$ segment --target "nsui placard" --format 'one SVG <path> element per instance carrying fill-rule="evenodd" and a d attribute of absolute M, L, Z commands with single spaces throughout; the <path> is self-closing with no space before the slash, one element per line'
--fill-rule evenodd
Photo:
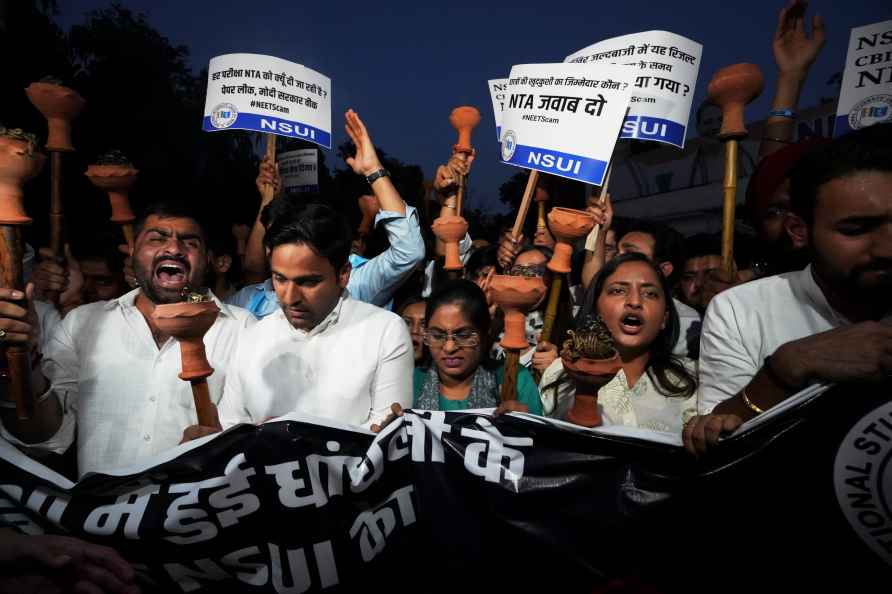
<path fill-rule="evenodd" d="M 629 102 L 631 70 L 622 66 L 561 63 L 517 65 L 511 69 L 502 118 L 501 152 L 503 161 L 509 164 L 598 185 L 602 184 Z"/>
<path fill-rule="evenodd" d="M 892 20 L 852 29 L 837 111 L 837 117 L 834 129 L 834 136 L 880 123 L 892 123 Z"/>
<path fill-rule="evenodd" d="M 209 63 L 207 95 L 202 129 L 209 131 L 238 129 L 272 133 L 283 136 L 300 138 L 331 149 L 331 82 L 329 78 L 304 66 L 271 56 L 238 53 L 213 57 Z"/>
<path fill-rule="evenodd" d="M 286 193 L 296 193 L 312 191 L 318 188 L 318 149 L 312 148 L 305 148 L 278 154 L 277 160 L 283 188 Z"/>
<path fill-rule="evenodd" d="M 488 81 L 489 88 L 492 102 L 497 134 L 497 140 L 501 140 L 501 128 L 502 114 L 504 107 L 505 94 L 508 86 L 508 79 L 493 79 Z"/>
<path fill-rule="evenodd" d="M 609 39 L 589 46 L 568 56 L 566 62 L 591 64 L 596 63 L 622 64 L 634 70 L 634 85 L 629 112 L 622 130 L 621 138 L 657 141 L 674 145 L 683 148 L 702 55 L 702 45 L 685 37 L 664 31 L 649 31 Z"/>

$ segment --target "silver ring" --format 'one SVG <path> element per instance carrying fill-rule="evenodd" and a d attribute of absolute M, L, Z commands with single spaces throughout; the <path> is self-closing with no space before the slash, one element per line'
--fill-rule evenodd
<path fill-rule="evenodd" d="M 8 333 L 7 332 L 5 329 L 0 329 L 0 341 L 4 341 L 5 340 Z"/>

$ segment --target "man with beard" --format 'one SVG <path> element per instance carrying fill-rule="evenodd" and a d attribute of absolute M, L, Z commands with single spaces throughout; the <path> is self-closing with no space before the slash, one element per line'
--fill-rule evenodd
<path fill-rule="evenodd" d="M 741 285 L 715 296 L 707 311 L 702 332 L 700 367 L 700 413 L 711 413 L 686 425 L 683 437 L 690 452 L 701 453 L 722 434 L 816 382 L 882 382 L 892 374 L 892 125 L 874 125 L 818 147 L 802 159 L 793 172 L 791 180 L 792 215 L 788 215 L 786 229 L 795 240 L 809 246 L 812 262 L 804 269 Z"/>
<path fill-rule="evenodd" d="M 201 288 L 208 264 L 207 242 L 202 226 L 184 204 L 153 204 L 135 223 L 136 238 L 132 258 L 139 287 L 114 300 L 96 302 L 72 310 L 54 330 L 44 347 L 42 365 L 32 364 L 31 386 L 36 405 L 35 415 L 27 422 L 17 419 L 5 385 L 0 386 L 0 412 L 2 436 L 21 446 L 62 453 L 76 440 L 79 474 L 117 470 L 178 444 L 184 428 L 197 422 L 190 386 L 177 377 L 181 367 L 180 343 L 157 329 L 151 316 L 156 305 L 182 301 L 183 290 Z M 208 380 L 212 401 L 220 401 L 230 359 L 243 328 L 254 320 L 247 311 L 221 303 L 213 297 L 221 311 L 204 340 L 209 361 L 215 372 Z M 20 292 L 0 288 L 0 341 L 34 344 L 37 334 L 30 311 L 14 300 L 24 297 Z"/>

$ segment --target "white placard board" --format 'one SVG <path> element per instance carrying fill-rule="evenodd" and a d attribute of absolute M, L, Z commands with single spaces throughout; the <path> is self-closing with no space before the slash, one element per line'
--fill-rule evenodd
<path fill-rule="evenodd" d="M 685 37 L 667 31 L 648 31 L 608 39 L 591 45 L 568 56 L 566 62 L 591 64 L 604 63 L 625 65 L 635 70 L 634 85 L 629 112 L 623 125 L 621 138 L 655 141 L 669 144 L 683 148 L 702 55 L 702 45 Z"/>
<path fill-rule="evenodd" d="M 837 114 L 834 130 L 834 136 L 839 136 L 848 132 L 880 123 L 888 124 L 892 122 L 892 19 L 852 29 L 837 109 Z"/>
<path fill-rule="evenodd" d="M 516 65 L 511 70 L 502 121 L 501 152 L 504 163 L 598 185 L 602 184 L 628 107 L 634 71 L 622 65 L 558 63 Z"/>
<path fill-rule="evenodd" d="M 235 53 L 211 58 L 208 69 L 207 95 L 202 128 L 206 131 L 238 129 L 272 133 L 282 136 L 300 138 L 331 149 L 331 82 L 329 78 L 304 66 L 275 57 L 257 54 Z"/>
<path fill-rule="evenodd" d="M 304 148 L 277 154 L 277 160 L 283 187 L 285 193 L 296 193 L 312 191 L 318 189 L 318 151 L 314 148 Z"/>

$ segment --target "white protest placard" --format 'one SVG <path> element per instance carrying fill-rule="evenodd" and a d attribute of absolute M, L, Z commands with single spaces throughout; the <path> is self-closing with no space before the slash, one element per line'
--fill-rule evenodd
<path fill-rule="evenodd" d="M 504 109 L 505 94 L 508 86 L 508 79 L 491 79 L 488 82 L 492 102 L 497 134 L 497 140 L 501 140 L 501 131 L 502 113 Z"/>
<path fill-rule="evenodd" d="M 596 43 L 566 57 L 565 62 L 593 64 L 598 63 L 621 64 L 635 69 L 634 84 L 629 113 L 624 123 L 621 138 L 657 141 L 683 148 L 702 55 L 702 45 L 685 37 L 667 31 L 648 31 L 613 38 Z"/>
<path fill-rule="evenodd" d="M 318 187 L 318 153 L 316 148 L 306 148 L 280 153 L 276 156 L 285 193 L 295 193 L 313 191 Z"/>
<path fill-rule="evenodd" d="M 633 71 L 627 67 L 607 64 L 581 64 L 559 63 L 516 65 L 511 70 L 502 120 L 501 152 L 503 161 L 509 164 L 598 185 L 602 184 L 629 102 Z"/>
<path fill-rule="evenodd" d="M 206 131 L 237 129 L 267 132 L 283 136 L 300 138 L 331 149 L 331 82 L 329 78 L 304 66 L 275 57 L 256 54 L 237 53 L 218 56 L 209 61 L 207 95 L 202 128 Z"/>
<path fill-rule="evenodd" d="M 880 123 L 892 123 L 892 19 L 877 23 L 852 29 L 838 104 L 834 136 L 839 136 L 848 132 Z"/>

